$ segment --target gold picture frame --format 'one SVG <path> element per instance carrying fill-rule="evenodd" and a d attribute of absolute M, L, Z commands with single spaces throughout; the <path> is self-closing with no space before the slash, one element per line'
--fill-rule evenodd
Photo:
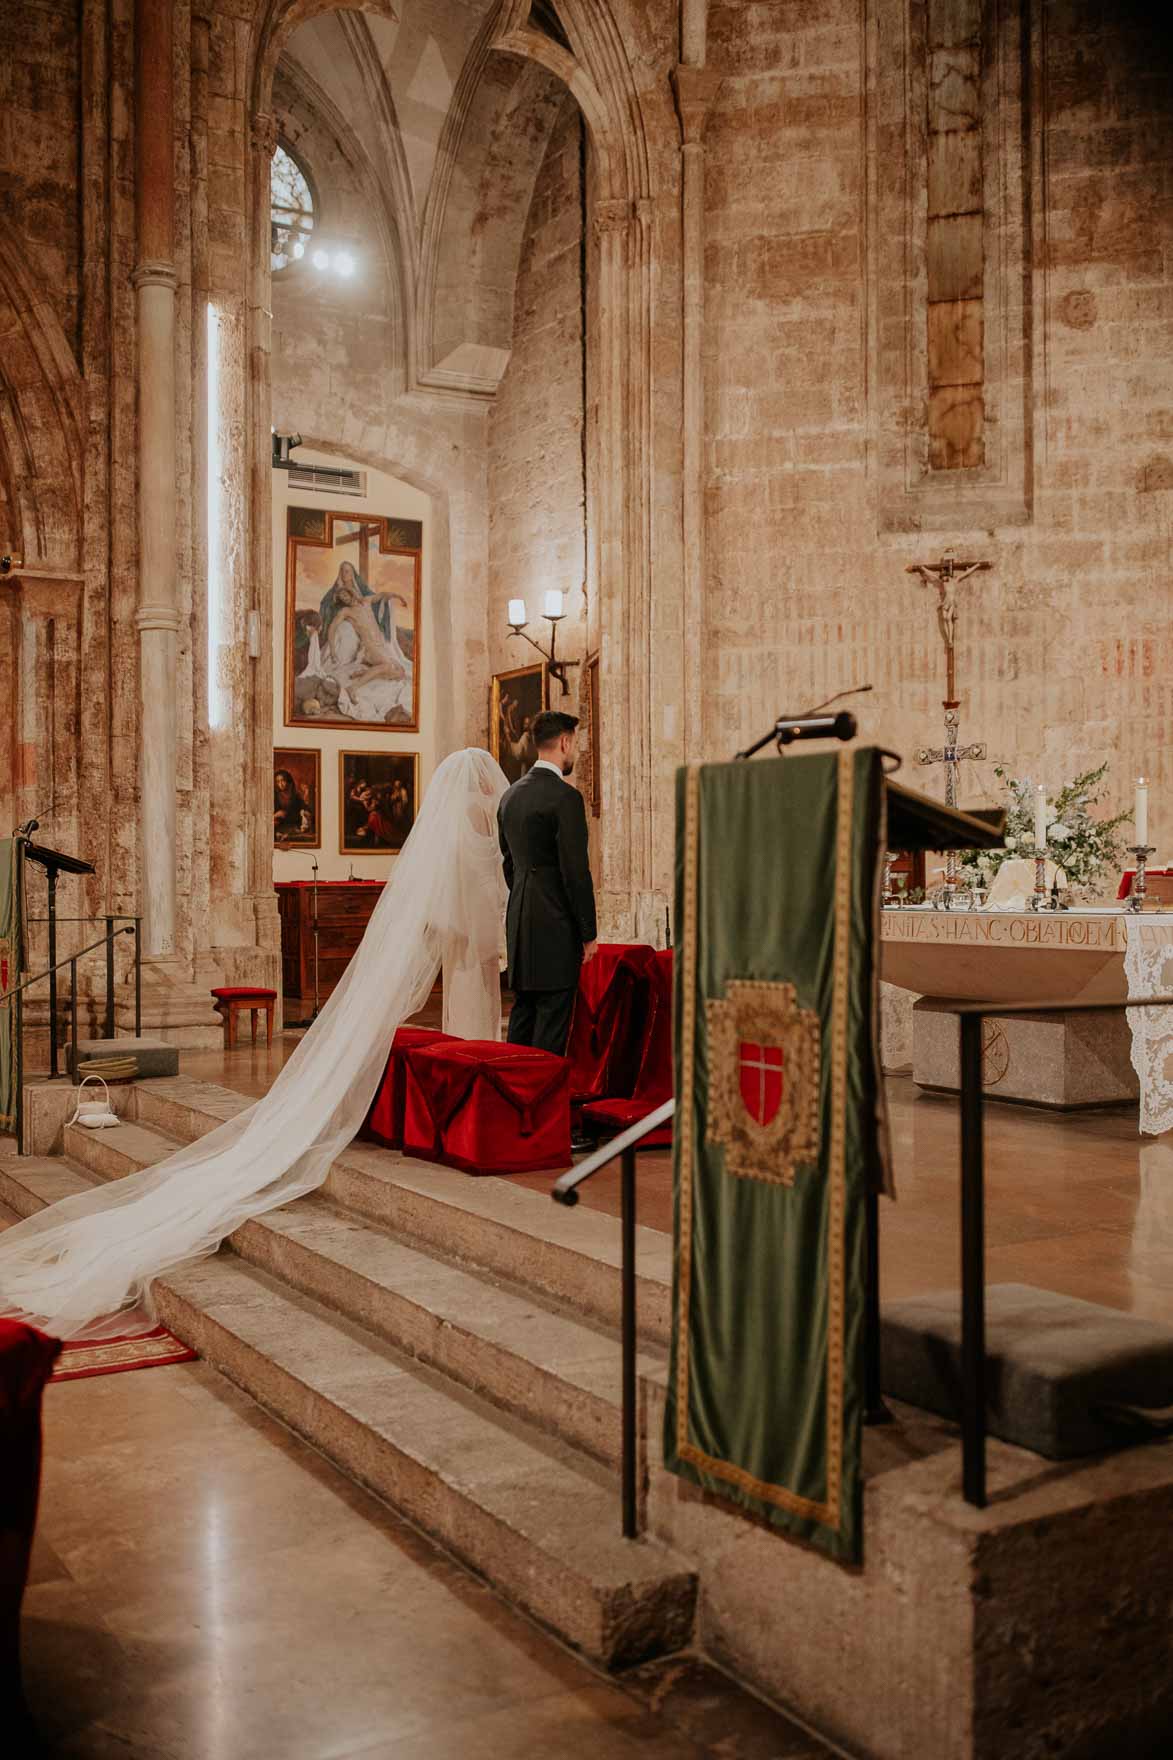
<path fill-rule="evenodd" d="M 274 773 L 274 848 L 281 850 L 322 848 L 321 750 L 314 748 L 275 748 L 273 753 Z M 290 788 L 278 788 L 279 780 L 284 775 L 290 779 Z"/>
<path fill-rule="evenodd" d="M 345 855 L 392 855 L 401 849 L 414 824 L 420 799 L 419 779 L 420 761 L 418 752 L 360 751 L 342 750 L 339 754 L 339 852 Z"/>
<path fill-rule="evenodd" d="M 291 506 L 286 513 L 285 726 L 418 733 L 420 722 L 422 568 L 423 522 L 356 511 Z M 337 597 L 342 587 L 351 589 L 355 611 Z"/>
<path fill-rule="evenodd" d="M 536 760 L 536 752 L 527 736 L 529 727 L 536 715 L 549 706 L 549 676 L 546 662 L 542 661 L 493 675 L 490 691 L 489 722 L 489 749 L 511 783 L 526 774 Z"/>

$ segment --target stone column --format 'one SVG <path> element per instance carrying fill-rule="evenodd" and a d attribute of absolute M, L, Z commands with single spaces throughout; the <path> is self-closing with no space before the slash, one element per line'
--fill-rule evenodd
<path fill-rule="evenodd" d="M 175 954 L 176 908 L 176 638 L 179 625 L 176 576 L 175 319 L 173 77 L 173 9 L 171 0 L 136 0 L 136 187 L 137 261 L 134 273 L 138 343 L 138 501 L 139 591 L 136 622 L 139 638 L 140 692 L 139 759 L 143 957 L 167 960 Z"/>
<path fill-rule="evenodd" d="M 704 306 L 704 194 L 705 173 L 703 131 L 721 77 L 705 66 L 707 0 L 682 0 L 681 63 L 673 71 L 673 86 L 682 134 L 681 160 L 682 286 L 682 539 L 685 617 L 683 636 L 684 711 L 683 742 L 685 761 L 694 761 L 704 756 L 702 663 L 706 648 L 704 517 L 704 451 L 705 415 L 703 354 Z"/>

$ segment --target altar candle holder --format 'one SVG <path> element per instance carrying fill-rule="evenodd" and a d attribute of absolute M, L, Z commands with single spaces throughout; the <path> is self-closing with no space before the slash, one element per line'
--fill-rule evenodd
<path fill-rule="evenodd" d="M 1155 846 L 1141 845 L 1131 846 L 1131 851 L 1137 863 L 1126 908 L 1133 913 L 1143 911 L 1146 894 L 1146 867 L 1148 857 L 1155 852 Z"/>
<path fill-rule="evenodd" d="M 1047 892 L 1046 885 L 1046 859 L 1043 854 L 1035 857 L 1035 869 L 1034 888 L 1031 901 L 1031 910 L 1038 911 L 1046 909 Z"/>
<path fill-rule="evenodd" d="M 892 868 L 894 857 L 893 852 L 887 851 L 885 856 L 882 885 L 882 905 L 886 907 L 891 906 L 896 902 L 892 881 Z"/>

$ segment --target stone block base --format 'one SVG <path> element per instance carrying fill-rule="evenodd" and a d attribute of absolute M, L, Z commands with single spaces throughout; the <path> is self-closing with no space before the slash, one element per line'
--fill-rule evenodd
<path fill-rule="evenodd" d="M 987 1020 L 983 1029 L 983 1090 L 989 1097 L 1066 1111 L 1137 1101 L 1139 1082 L 1130 1060 L 1131 1037 L 1125 1011 L 1091 1012 L 1076 1009 Z M 948 999 L 923 997 L 915 1003 L 912 1016 L 913 1077 L 918 1086 L 935 1092 L 959 1092 L 960 1032 L 955 1003 Z"/>
<path fill-rule="evenodd" d="M 865 1431 L 864 1564 L 848 1569 L 668 1473 L 662 1468 L 663 1383 L 648 1376 L 643 1385 L 649 1456 L 648 1520 L 651 1531 L 694 1565 L 700 1578 L 697 1643 L 702 1652 L 862 1760 L 1105 1760 L 1108 1755 L 1150 1760 L 1173 1752 L 1173 1678 L 1168 1667 L 1173 1611 L 1168 1589 L 1173 1561 L 1173 1448 L 1164 1443 L 1060 1467 L 999 1441 L 988 1444 L 990 1507 L 979 1512 L 961 1500 L 958 1432 L 941 1421 L 897 1405 L 893 1425 Z"/>

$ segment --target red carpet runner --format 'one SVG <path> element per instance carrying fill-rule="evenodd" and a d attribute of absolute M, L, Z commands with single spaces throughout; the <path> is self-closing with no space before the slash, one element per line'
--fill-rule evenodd
<path fill-rule="evenodd" d="M 68 1342 L 64 1344 L 50 1379 L 55 1382 L 119 1373 L 194 1360 L 199 1353 L 187 1347 L 161 1325 L 152 1331 L 135 1336 Z"/>

